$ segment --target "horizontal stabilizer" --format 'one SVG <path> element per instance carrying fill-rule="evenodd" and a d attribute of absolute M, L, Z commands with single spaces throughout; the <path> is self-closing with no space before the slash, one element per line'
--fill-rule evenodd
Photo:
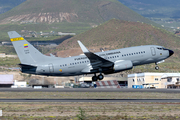
<path fill-rule="evenodd" d="M 31 74 L 35 74 L 36 72 L 37 66 L 29 65 L 23 64 L 19 64 L 19 65 L 21 69 L 20 68 L 21 72 Z"/>
<path fill-rule="evenodd" d="M 21 67 L 38 67 L 36 66 L 24 64 L 17 64 Z"/>

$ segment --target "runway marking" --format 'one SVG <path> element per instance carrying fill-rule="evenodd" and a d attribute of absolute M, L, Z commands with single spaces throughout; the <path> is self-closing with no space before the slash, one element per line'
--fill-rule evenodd
<path fill-rule="evenodd" d="M 175 103 L 180 103 L 180 99 L 0 99 L 0 102 L 146 102 L 161 103 L 167 103 L 171 102 L 172 103 L 177 102 Z"/>

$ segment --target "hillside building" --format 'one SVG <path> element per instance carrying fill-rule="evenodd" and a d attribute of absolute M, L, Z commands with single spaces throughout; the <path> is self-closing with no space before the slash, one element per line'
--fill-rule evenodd
<path fill-rule="evenodd" d="M 137 73 L 133 74 L 129 74 L 128 77 L 128 88 L 132 88 L 133 85 L 141 85 L 145 87 L 143 88 L 170 88 L 170 86 L 178 86 L 180 78 L 180 73 Z"/>

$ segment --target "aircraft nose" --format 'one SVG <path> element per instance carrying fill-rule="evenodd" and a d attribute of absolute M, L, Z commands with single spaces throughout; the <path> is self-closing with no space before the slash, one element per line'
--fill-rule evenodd
<path fill-rule="evenodd" d="M 169 56 L 172 56 L 174 53 L 172 50 L 169 50 Z"/>

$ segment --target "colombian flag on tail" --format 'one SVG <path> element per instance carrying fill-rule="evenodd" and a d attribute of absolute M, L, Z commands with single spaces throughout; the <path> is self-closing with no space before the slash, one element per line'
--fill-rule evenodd
<path fill-rule="evenodd" d="M 24 44 L 24 48 L 28 48 L 28 44 Z"/>

